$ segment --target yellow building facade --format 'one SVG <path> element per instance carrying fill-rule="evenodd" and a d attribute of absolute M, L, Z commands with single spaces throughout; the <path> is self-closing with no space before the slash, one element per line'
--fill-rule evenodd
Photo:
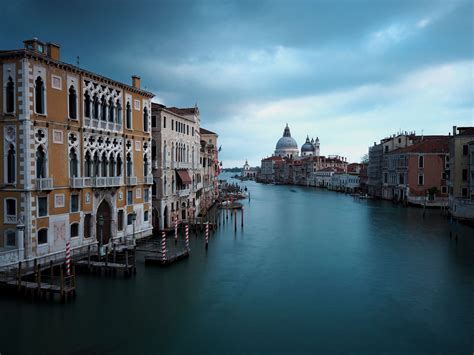
<path fill-rule="evenodd" d="M 132 76 L 132 85 L 124 84 L 60 61 L 60 49 L 58 45 L 34 40 L 24 41 L 24 49 L 0 51 L 0 82 L 2 86 L 2 98 L 0 102 L 0 132 L 4 143 L 0 146 L 4 160 L 1 177 L 0 265 L 21 260 L 30 260 L 37 257 L 53 256 L 64 251 L 66 242 L 70 241 L 72 250 L 95 245 L 108 245 L 124 243 L 128 238 L 146 236 L 152 234 L 151 215 L 151 187 L 153 180 L 151 169 L 151 100 L 154 95 L 140 88 L 140 77 Z"/>

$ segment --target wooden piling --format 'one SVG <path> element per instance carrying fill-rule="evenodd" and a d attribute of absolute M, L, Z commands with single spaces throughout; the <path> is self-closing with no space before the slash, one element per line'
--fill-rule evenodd
<path fill-rule="evenodd" d="M 241 228 L 243 228 L 244 224 L 244 208 L 242 205 L 241 212 Z"/>
<path fill-rule="evenodd" d="M 232 210 L 234 211 L 233 215 L 235 216 L 233 216 L 234 220 L 234 228 L 236 232 L 237 230 L 237 222 L 236 209 Z"/>

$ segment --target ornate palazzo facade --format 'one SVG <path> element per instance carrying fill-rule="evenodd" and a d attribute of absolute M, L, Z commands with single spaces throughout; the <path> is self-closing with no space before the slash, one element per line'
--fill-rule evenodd
<path fill-rule="evenodd" d="M 61 62 L 59 46 L 34 40 L 26 41 L 23 49 L 0 52 L 0 82 L 2 86 L 2 98 L 0 102 L 0 130 L 4 143 L 1 147 L 4 159 L 0 193 L 2 197 L 0 232 L 0 264 L 64 252 L 65 242 L 70 241 L 73 249 L 89 245 L 121 243 L 134 232 L 137 238 L 151 234 L 151 188 L 153 181 L 151 170 L 151 99 L 154 95 L 140 88 L 140 78 L 132 77 L 133 85 L 127 85 Z"/>

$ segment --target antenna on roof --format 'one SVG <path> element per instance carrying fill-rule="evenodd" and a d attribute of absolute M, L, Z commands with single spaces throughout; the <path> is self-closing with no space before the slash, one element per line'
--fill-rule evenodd
<path fill-rule="evenodd" d="M 79 67 L 80 63 L 80 57 L 78 56 L 77 55 L 76 60 L 77 67 Z"/>

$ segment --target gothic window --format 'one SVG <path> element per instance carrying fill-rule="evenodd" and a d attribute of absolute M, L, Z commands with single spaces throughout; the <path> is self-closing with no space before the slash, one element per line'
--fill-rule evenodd
<path fill-rule="evenodd" d="M 90 152 L 87 152 L 85 157 L 84 172 L 85 177 L 91 177 L 92 174 L 91 173 L 92 165 Z"/>
<path fill-rule="evenodd" d="M 121 176 L 122 166 L 122 160 L 120 155 L 118 155 L 117 160 L 116 166 L 117 164 L 116 171 L 117 173 L 116 174 L 117 176 Z"/>
<path fill-rule="evenodd" d="M 145 106 L 144 110 L 143 119 L 143 123 L 144 131 L 147 132 L 148 132 L 149 128 L 148 126 L 149 124 L 148 114 L 148 110 Z"/>
<path fill-rule="evenodd" d="M 78 160 L 77 155 L 73 147 L 70 150 L 69 159 L 70 177 L 78 177 Z"/>
<path fill-rule="evenodd" d="M 107 158 L 105 153 L 102 154 L 101 165 L 101 176 L 103 177 L 107 177 L 107 169 L 108 163 Z"/>
<path fill-rule="evenodd" d="M 119 210 L 118 212 L 118 216 L 117 221 L 118 230 L 121 231 L 123 230 L 124 216 L 124 212 L 123 210 Z"/>
<path fill-rule="evenodd" d="M 46 155 L 44 150 L 42 146 L 38 146 L 37 150 L 36 151 L 36 178 L 46 178 Z"/>
<path fill-rule="evenodd" d="M 76 100 L 77 102 L 77 96 L 75 88 L 71 85 L 69 89 L 69 117 L 72 119 L 77 119 L 77 105 Z"/>
<path fill-rule="evenodd" d="M 45 91 L 43 79 L 39 75 L 35 81 L 35 107 L 36 113 L 41 114 L 45 114 L 44 89 Z"/>
<path fill-rule="evenodd" d="M 109 122 L 114 122 L 114 116 L 115 110 L 114 103 L 112 98 L 110 98 L 109 103 Z"/>
<path fill-rule="evenodd" d="M 129 129 L 133 128 L 132 127 L 131 108 L 130 103 L 128 102 L 127 101 L 126 110 L 126 127 Z"/>
<path fill-rule="evenodd" d="M 117 110 L 117 124 L 121 125 L 122 123 L 122 108 L 120 102 L 120 100 L 117 100 L 116 108 Z"/>
<path fill-rule="evenodd" d="M 98 153 L 97 152 L 94 154 L 93 163 L 93 176 L 95 177 L 99 177 L 100 175 L 100 161 Z"/>
<path fill-rule="evenodd" d="M 15 182 L 16 176 L 16 155 L 15 148 L 13 144 L 10 144 L 8 149 L 7 158 L 7 183 L 11 184 Z"/>
<path fill-rule="evenodd" d="M 90 214 L 86 214 L 84 220 L 84 238 L 89 238 L 91 235 L 92 217 L 92 215 Z"/>
<path fill-rule="evenodd" d="M 99 117 L 99 100 L 96 93 L 95 95 L 94 93 L 93 100 L 93 117 L 94 119 L 98 119 Z"/>
<path fill-rule="evenodd" d="M 84 114 L 86 118 L 90 118 L 91 116 L 91 99 L 89 93 L 90 92 L 86 92 L 84 96 Z"/>
<path fill-rule="evenodd" d="M 132 175 L 132 171 L 133 165 L 131 155 L 129 152 L 127 155 L 127 162 L 126 160 L 127 168 L 127 177 L 131 177 Z"/>
<path fill-rule="evenodd" d="M 105 97 L 106 96 L 103 96 L 101 102 L 101 120 L 106 121 L 107 117 L 107 103 Z"/>
<path fill-rule="evenodd" d="M 112 177 L 116 176 L 115 170 L 116 164 L 114 157 L 111 155 L 109 162 L 109 176 Z"/>
<path fill-rule="evenodd" d="M 6 88 L 6 112 L 9 113 L 13 113 L 14 111 L 14 85 L 13 81 L 11 77 L 9 77 L 8 80 Z"/>
<path fill-rule="evenodd" d="M 148 156 L 146 153 L 143 158 L 144 162 L 143 160 L 143 165 L 144 169 L 143 172 L 145 178 L 148 174 L 149 167 L 148 164 Z"/>

